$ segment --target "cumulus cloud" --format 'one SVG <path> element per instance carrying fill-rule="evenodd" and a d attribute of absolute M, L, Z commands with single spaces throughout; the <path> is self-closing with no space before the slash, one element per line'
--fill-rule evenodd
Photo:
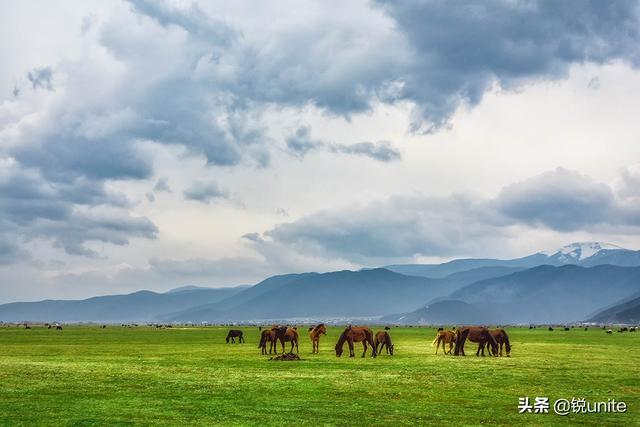
<path fill-rule="evenodd" d="M 153 191 L 158 192 L 171 192 L 171 187 L 170 189 L 168 177 L 163 177 L 159 179 L 158 180 L 153 187 Z"/>
<path fill-rule="evenodd" d="M 52 75 L 53 75 L 51 67 L 41 67 L 28 72 L 27 75 L 28 80 L 31 82 L 33 89 L 45 89 L 50 91 L 53 90 L 52 79 Z M 15 89 L 14 91 L 14 96 L 17 96 Z"/>
<path fill-rule="evenodd" d="M 501 191 L 495 201 L 496 208 L 501 212 L 510 217 L 528 224 L 539 225 L 562 231 L 578 230 L 594 224 L 610 221 L 616 221 L 615 214 L 615 198 L 612 190 L 608 185 L 596 182 L 590 177 L 563 168 L 559 168 L 553 171 L 507 186 Z"/>
<path fill-rule="evenodd" d="M 631 229 L 640 228 L 640 201 L 621 198 L 610 186 L 574 171 L 560 168 L 505 187 L 493 199 L 464 195 L 452 195 L 448 197 L 396 196 L 362 205 L 324 211 L 305 216 L 295 221 L 280 224 L 261 234 L 251 233 L 244 237 L 262 247 L 272 245 L 286 246 L 297 252 L 340 258 L 363 264 L 422 256 L 458 256 L 481 255 L 509 244 L 527 228 L 551 230 L 562 232 L 606 230 L 610 234 L 624 234 Z"/>
<path fill-rule="evenodd" d="M 303 126 L 298 128 L 294 134 L 290 135 L 287 139 L 287 146 L 289 153 L 301 159 L 311 151 L 320 150 L 325 150 L 330 152 L 369 157 L 369 158 L 383 162 L 389 162 L 401 159 L 401 153 L 393 147 L 391 143 L 387 141 L 380 141 L 375 143 L 369 142 L 362 142 L 351 144 L 344 144 L 314 139 L 311 136 L 311 128 L 308 126 Z"/>
<path fill-rule="evenodd" d="M 229 196 L 228 191 L 220 188 L 215 182 L 194 181 L 189 188 L 184 191 L 184 198 L 188 200 L 193 200 L 207 204 L 217 199 L 227 199 Z"/>

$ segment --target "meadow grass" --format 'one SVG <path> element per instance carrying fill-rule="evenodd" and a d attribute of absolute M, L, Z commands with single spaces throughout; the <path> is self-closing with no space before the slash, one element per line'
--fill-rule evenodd
<path fill-rule="evenodd" d="M 456 425 L 640 425 L 640 332 L 607 334 L 601 329 L 559 330 L 508 328 L 513 348 L 512 358 L 475 357 L 475 345 L 466 344 L 467 357 L 435 355 L 431 343 L 436 331 L 431 328 L 392 328 L 396 355 L 361 359 L 362 345 L 356 347 L 357 358 L 342 357 L 336 358 L 333 347 L 342 328 L 330 328 L 321 341 L 319 354 L 313 356 L 306 328 L 301 328 L 300 356 L 305 360 L 297 362 L 273 362 L 258 349 L 258 327 L 244 327 L 246 344 L 225 344 L 226 328 L 216 327 L 163 329 L 84 326 L 65 326 L 63 331 L 0 327 L 0 425 L 144 425 L 148 424 L 191 425 L 430 425 L 441 423 Z M 591 402 L 616 398 L 629 404 L 627 414 L 574 414 L 564 417 L 553 414 L 518 414 L 518 397 L 548 396 L 552 402 L 557 398 L 585 398 Z"/>

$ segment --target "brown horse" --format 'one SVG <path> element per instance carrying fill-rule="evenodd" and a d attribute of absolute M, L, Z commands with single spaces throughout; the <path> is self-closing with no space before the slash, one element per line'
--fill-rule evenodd
<path fill-rule="evenodd" d="M 375 336 L 374 342 L 374 346 L 376 354 L 381 354 L 382 350 L 386 345 L 386 354 L 393 356 L 394 346 L 391 339 L 390 334 L 386 331 L 378 331 Z"/>
<path fill-rule="evenodd" d="M 312 353 L 319 353 L 319 347 L 320 335 L 326 335 L 326 328 L 324 323 L 321 323 L 310 329 L 309 335 L 312 342 Z"/>
<path fill-rule="evenodd" d="M 265 355 L 267 354 L 266 347 L 267 342 L 270 342 L 269 352 L 271 355 L 273 351 L 277 355 L 277 350 L 276 341 L 277 343 L 276 331 L 272 329 L 266 329 L 261 331 L 261 338 L 258 347 L 262 349 L 262 354 Z"/>
<path fill-rule="evenodd" d="M 290 353 L 292 353 L 295 345 L 297 354 L 299 351 L 298 346 L 299 340 L 299 336 L 296 328 L 290 328 L 286 326 L 275 326 L 271 329 L 276 333 L 276 339 L 279 340 L 282 346 L 282 353 L 286 352 L 285 351 L 285 342 L 291 342 L 291 346 Z"/>
<path fill-rule="evenodd" d="M 503 345 L 505 348 L 507 357 L 510 357 L 511 347 L 508 336 L 505 330 L 501 328 L 498 328 L 490 331 L 490 333 L 499 345 L 499 356 L 503 356 Z M 482 355 L 484 356 L 484 347 L 487 343 L 480 343 Z"/>
<path fill-rule="evenodd" d="M 343 332 L 336 343 L 335 348 L 336 356 L 339 357 L 343 354 L 343 348 L 345 341 L 349 343 L 350 357 L 355 357 L 353 345 L 354 342 L 362 342 L 364 349 L 362 357 L 365 357 L 367 349 L 367 343 L 372 347 L 372 357 L 376 357 L 377 354 L 373 339 L 373 334 L 370 328 L 366 327 L 354 326 L 349 325 Z"/>
<path fill-rule="evenodd" d="M 498 347 L 497 342 L 486 327 L 478 326 L 465 326 L 457 329 L 456 338 L 456 344 L 454 353 L 455 357 L 460 355 L 465 356 L 464 349 L 464 344 L 467 339 L 471 341 L 486 345 L 487 343 L 491 345 L 491 351 L 494 356 L 498 356 Z M 481 348 L 479 347 L 475 356 L 479 356 Z"/>
<path fill-rule="evenodd" d="M 226 338 L 226 343 L 229 343 L 230 338 L 232 343 L 235 343 L 235 339 L 237 336 L 239 343 L 244 343 L 243 332 L 240 330 L 230 329 Z"/>
<path fill-rule="evenodd" d="M 436 346 L 436 350 L 435 354 L 437 354 L 441 343 L 442 347 L 445 354 L 451 354 L 456 341 L 456 334 L 452 331 L 439 330 L 432 344 Z M 449 346 L 449 350 L 447 351 L 445 346 L 447 343 Z"/>

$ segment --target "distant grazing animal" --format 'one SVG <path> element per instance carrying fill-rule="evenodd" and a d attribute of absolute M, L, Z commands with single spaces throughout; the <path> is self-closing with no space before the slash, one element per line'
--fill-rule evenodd
<path fill-rule="evenodd" d="M 456 340 L 456 336 L 455 332 L 451 331 L 446 331 L 442 329 L 438 331 L 436 337 L 431 344 L 436 346 L 436 355 L 438 352 L 441 343 L 445 354 L 451 354 L 455 344 Z M 449 351 L 446 350 L 445 344 L 449 344 Z"/>
<path fill-rule="evenodd" d="M 295 345 L 296 352 L 299 352 L 298 345 L 299 341 L 299 337 L 298 333 L 296 329 L 285 326 L 275 326 L 271 329 L 275 331 L 277 340 L 280 341 L 282 348 L 282 353 L 286 352 L 285 351 L 285 342 L 291 342 L 291 346 L 290 353 L 292 353 Z"/>
<path fill-rule="evenodd" d="M 460 354 L 465 357 L 464 348 L 464 342 L 468 339 L 473 342 L 476 342 L 480 344 L 476 353 L 476 356 L 480 356 L 481 344 L 487 344 L 491 345 L 491 352 L 494 356 L 498 356 L 498 345 L 495 339 L 486 327 L 478 326 L 465 326 L 457 329 L 456 336 L 456 343 L 454 355 L 459 356 Z"/>
<path fill-rule="evenodd" d="M 554 329 L 551 327 L 548 328 L 549 331 L 553 331 Z"/>
<path fill-rule="evenodd" d="M 232 343 L 235 343 L 235 338 L 237 337 L 240 344 L 244 342 L 243 334 L 242 330 L 230 329 L 226 338 L 226 343 L 229 343 L 230 338 Z"/>
<path fill-rule="evenodd" d="M 565 327 L 564 330 L 564 331 L 568 331 L 571 329 L 569 327 Z"/>
<path fill-rule="evenodd" d="M 508 336 L 505 330 L 501 328 L 498 328 L 491 331 L 490 332 L 493 337 L 499 345 L 499 356 L 503 356 L 503 345 L 505 348 L 507 357 L 510 357 L 511 347 Z M 481 343 L 481 351 L 484 356 L 484 346 L 488 343 Z"/>
<path fill-rule="evenodd" d="M 636 327 L 631 327 L 630 329 L 629 327 L 629 332 L 634 332 L 636 331 Z"/>
<path fill-rule="evenodd" d="M 53 326 L 49 324 L 47 327 L 47 329 L 51 329 L 52 327 Z"/>
<path fill-rule="evenodd" d="M 587 331 L 588 331 L 588 327 L 585 327 L 584 330 Z"/>
<path fill-rule="evenodd" d="M 389 330 L 391 330 L 391 327 L 387 326 L 386 325 L 384 329 L 388 331 Z"/>
<path fill-rule="evenodd" d="M 349 325 L 340 336 L 335 346 L 336 357 L 342 357 L 344 343 L 348 341 L 350 353 L 350 357 L 355 357 L 353 345 L 354 342 L 362 342 L 364 349 L 362 357 L 365 357 L 368 343 L 372 349 L 372 354 L 371 356 L 375 358 L 377 354 L 373 338 L 373 334 L 370 328 L 366 327 Z"/>
<path fill-rule="evenodd" d="M 259 331 L 262 331 L 262 326 L 260 326 L 258 327 Z"/>
<path fill-rule="evenodd" d="M 310 329 L 309 335 L 312 342 L 312 353 L 319 353 L 319 343 L 321 335 L 326 335 L 326 328 L 324 323 L 321 323 Z"/>
<path fill-rule="evenodd" d="M 375 335 L 374 342 L 374 346 L 376 354 L 379 355 L 382 353 L 382 349 L 386 347 L 386 354 L 393 356 L 394 346 L 391 339 L 390 334 L 386 331 L 378 331 Z"/>
<path fill-rule="evenodd" d="M 56 325 L 55 328 L 57 330 L 61 330 L 63 329 L 61 325 Z"/>
<path fill-rule="evenodd" d="M 266 347 L 267 342 L 270 343 L 269 354 L 272 354 L 272 350 L 277 355 L 277 348 L 276 344 L 277 340 L 276 335 L 276 331 L 272 329 L 265 329 L 261 331 L 261 338 L 258 347 L 262 349 L 262 354 L 265 355 L 267 354 Z"/>
<path fill-rule="evenodd" d="M 25 329 L 31 329 L 31 326 L 25 323 L 24 325 Z"/>
<path fill-rule="evenodd" d="M 605 332 L 608 334 L 612 334 L 612 330 L 610 329 Z"/>

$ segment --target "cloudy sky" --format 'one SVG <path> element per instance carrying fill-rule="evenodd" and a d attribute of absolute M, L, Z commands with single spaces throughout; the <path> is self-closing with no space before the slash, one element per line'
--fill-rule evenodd
<path fill-rule="evenodd" d="M 0 27 L 0 302 L 49 298 L 72 298 L 145 289 L 160 291 L 187 284 L 222 286 L 252 283 L 274 273 L 330 270 L 404 262 L 432 262 L 467 256 L 516 257 L 582 240 L 601 240 L 640 250 L 640 6 L 636 1 L 512 1 L 460 2 L 420 1 L 166 1 L 1 1 Z"/>

